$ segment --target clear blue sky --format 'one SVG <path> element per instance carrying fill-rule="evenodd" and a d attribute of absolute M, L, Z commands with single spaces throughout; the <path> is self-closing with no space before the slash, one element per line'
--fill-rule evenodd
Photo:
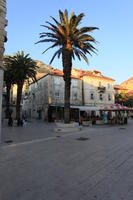
<path fill-rule="evenodd" d="M 45 23 L 45 21 L 50 21 L 50 15 L 58 19 L 58 11 L 59 9 L 63 10 L 68 9 L 70 14 L 73 10 L 77 14 L 84 12 L 85 14 L 82 25 L 85 26 L 96 26 L 100 28 L 100 30 L 93 33 L 92 34 L 99 43 L 96 47 L 99 50 L 98 55 L 93 55 L 91 58 L 88 54 L 89 66 L 83 61 L 80 62 L 77 60 L 73 62 L 73 67 L 90 70 L 94 69 L 99 70 L 105 75 L 114 78 L 116 81 L 116 83 L 120 83 L 133 75 L 133 0 L 53 0 L 49 1 L 43 0 L 7 0 L 7 13 L 8 25 L 7 29 L 8 35 L 8 41 L 5 46 L 6 51 L 4 52 L 7 54 L 13 54 L 19 51 L 23 50 L 27 53 L 34 59 L 40 60 L 47 64 L 49 64 L 50 59 L 54 52 L 53 49 L 46 54 L 42 54 L 43 50 L 50 44 L 37 44 L 33 44 L 39 40 L 39 33 L 45 31 L 40 25 Z M 61 60 L 56 59 L 51 65 L 55 68 L 62 68 Z"/>

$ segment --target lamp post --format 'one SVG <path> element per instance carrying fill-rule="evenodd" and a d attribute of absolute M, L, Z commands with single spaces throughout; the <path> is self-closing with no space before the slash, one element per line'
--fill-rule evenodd
<path fill-rule="evenodd" d="M 0 0 L 0 144 L 1 142 L 1 123 L 2 107 L 2 101 L 3 85 L 3 62 L 4 46 L 4 42 L 8 41 L 7 40 L 5 28 L 6 24 L 7 26 L 7 21 L 5 17 L 6 17 L 6 0 Z"/>

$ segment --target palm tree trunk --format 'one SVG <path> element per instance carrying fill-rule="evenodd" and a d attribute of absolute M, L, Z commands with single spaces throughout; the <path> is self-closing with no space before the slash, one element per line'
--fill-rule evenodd
<path fill-rule="evenodd" d="M 9 112 L 10 100 L 10 96 L 11 84 L 7 84 L 6 87 L 6 118 L 9 118 Z"/>
<path fill-rule="evenodd" d="M 65 84 L 64 99 L 64 122 L 66 123 L 70 123 L 70 99 L 71 89 L 70 91 L 71 87 L 71 73 L 72 63 L 72 59 L 71 52 L 65 49 L 66 50 L 63 50 L 62 58 L 63 66 L 64 78 Z"/>
<path fill-rule="evenodd" d="M 20 114 L 21 104 L 22 90 L 23 86 L 23 82 L 19 82 L 17 85 L 17 97 L 16 110 L 16 119 L 19 120 L 20 118 Z"/>

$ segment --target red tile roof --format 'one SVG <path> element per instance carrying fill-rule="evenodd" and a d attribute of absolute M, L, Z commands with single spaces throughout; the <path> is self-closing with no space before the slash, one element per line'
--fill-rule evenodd
<path fill-rule="evenodd" d="M 62 71 L 58 69 L 53 69 L 51 74 L 58 76 L 63 76 L 64 75 L 63 71 Z M 71 75 L 71 78 L 80 79 L 80 78 L 74 75 Z"/>
<path fill-rule="evenodd" d="M 128 94 L 133 95 L 133 90 L 130 90 L 128 93 Z"/>
<path fill-rule="evenodd" d="M 100 71 L 94 70 L 89 71 L 87 70 L 77 69 L 73 68 L 73 70 L 79 73 L 79 77 L 89 76 L 92 77 L 96 78 L 105 79 L 113 81 L 115 80 L 109 77 L 103 76 Z"/>

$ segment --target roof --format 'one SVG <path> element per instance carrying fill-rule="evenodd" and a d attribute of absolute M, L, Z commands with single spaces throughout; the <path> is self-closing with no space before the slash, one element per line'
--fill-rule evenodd
<path fill-rule="evenodd" d="M 62 70 L 57 69 L 53 69 L 50 74 L 53 75 L 60 76 L 64 76 L 64 74 Z M 71 77 L 72 78 L 79 79 L 81 78 L 72 74 Z"/>
<path fill-rule="evenodd" d="M 78 72 L 80 77 L 88 76 L 101 79 L 105 79 L 113 81 L 115 81 L 115 80 L 109 77 L 103 76 L 100 71 L 94 70 L 89 70 L 91 71 L 85 70 L 83 70 L 79 69 L 81 70 L 76 69 L 72 69 L 77 72 Z"/>
<path fill-rule="evenodd" d="M 127 90 L 127 89 L 120 85 L 114 85 L 114 89 L 123 90 Z"/>
<path fill-rule="evenodd" d="M 132 77 L 127 80 L 121 83 L 121 84 L 125 84 L 131 81 L 133 81 L 133 77 Z"/>
<path fill-rule="evenodd" d="M 133 90 L 131 90 L 127 92 L 129 93 L 127 94 L 133 95 Z"/>
<path fill-rule="evenodd" d="M 81 111 L 99 111 L 100 109 L 100 107 L 96 106 L 71 106 L 71 108 L 76 108 L 80 110 Z"/>
<path fill-rule="evenodd" d="M 95 70 L 89 71 L 85 70 L 81 70 L 73 68 L 72 67 L 72 71 L 71 78 L 76 79 L 82 80 L 81 79 L 82 77 L 86 76 L 102 79 L 106 79 L 112 81 L 116 81 L 113 79 L 102 75 L 100 71 Z M 37 74 L 37 80 L 39 80 L 43 78 L 48 75 L 61 76 L 62 78 L 64 74 L 62 70 L 58 69 L 51 68 L 51 70 L 47 73 L 43 74 L 43 73 L 41 74 Z M 75 71 L 76 73 L 73 72 Z"/>

